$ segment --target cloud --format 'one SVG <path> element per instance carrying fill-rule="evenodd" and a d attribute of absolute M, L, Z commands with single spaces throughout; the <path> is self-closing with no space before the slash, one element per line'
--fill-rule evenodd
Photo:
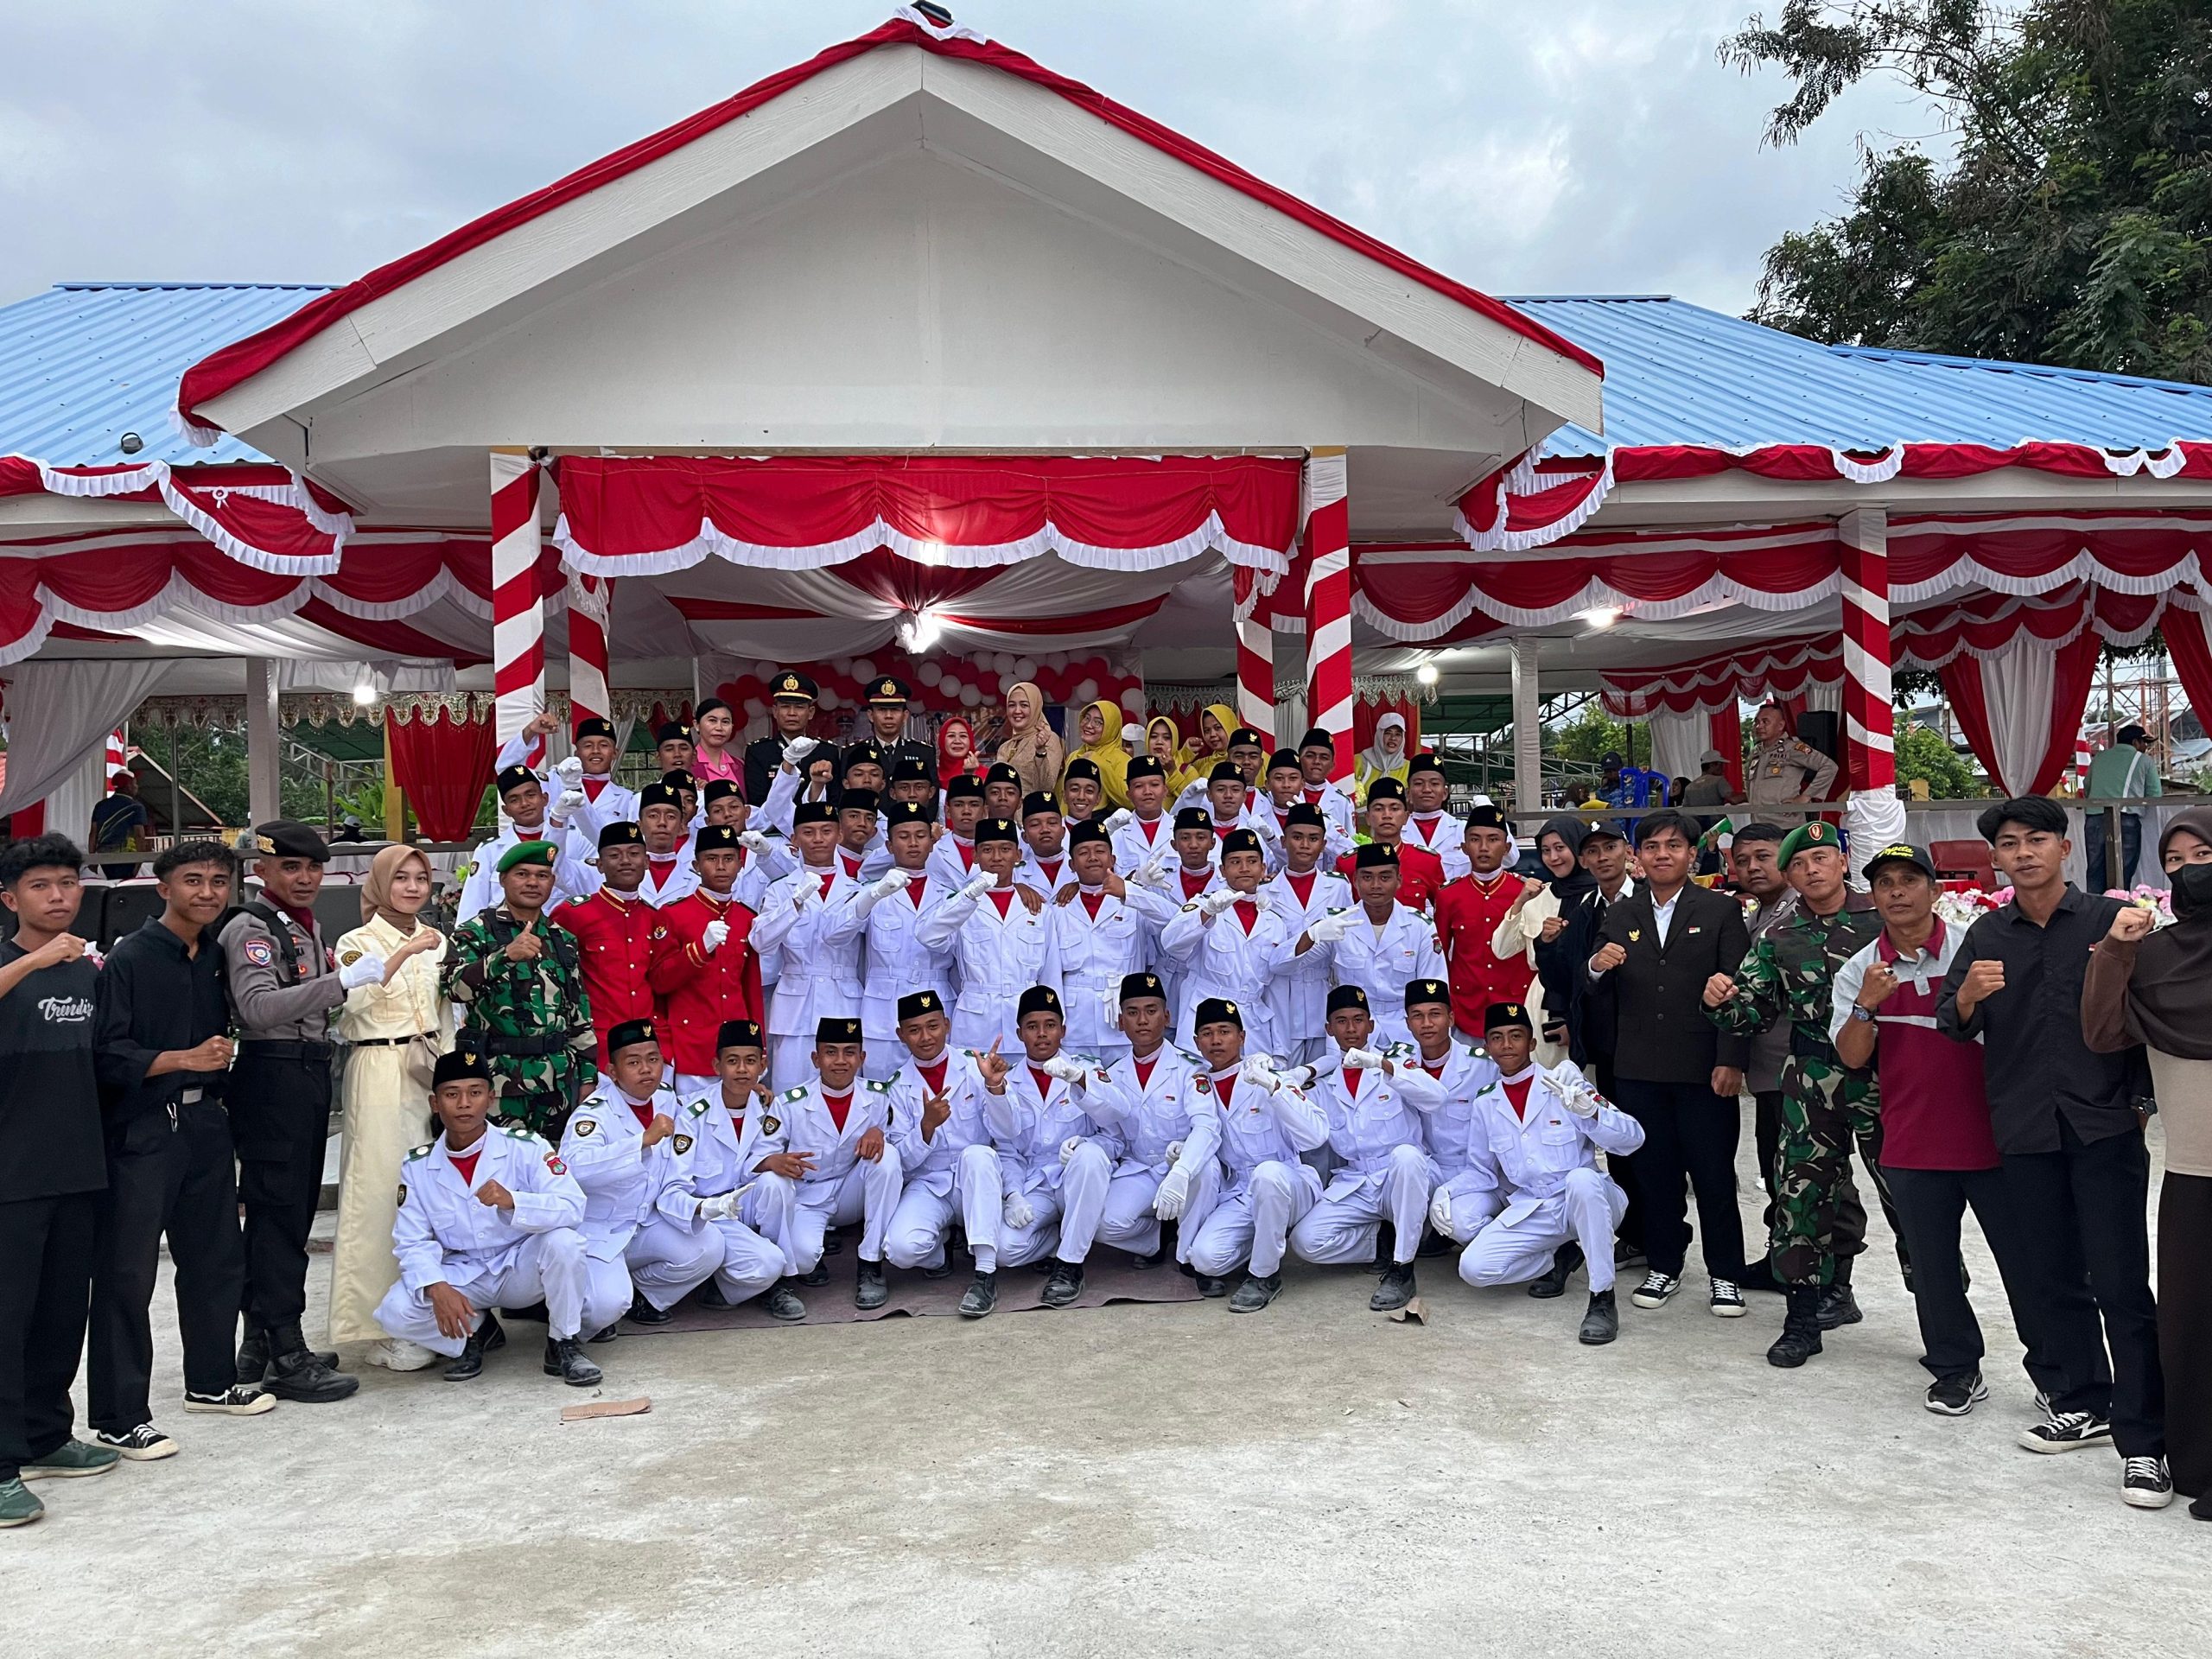
<path fill-rule="evenodd" d="M 344 280 L 883 18 L 890 0 L 818 0 L 804 4 L 382 0 L 378 5 L 140 3 L 102 10 L 60 0 L 20 0 L 10 9 L 11 73 L 0 92 L 0 302 L 67 278 Z M 1738 76 L 1713 56 L 1750 0 L 1325 1 L 963 0 L 961 20 L 1144 111 L 1453 275 L 1491 291 L 1669 291 L 1732 311 L 1749 303 L 1764 250 L 1783 232 L 1835 210 L 1853 175 L 1856 129 L 1915 124 L 1899 98 L 1882 88 L 1856 92 L 1796 149 L 1762 150 L 1758 140 L 1779 79 Z"/>

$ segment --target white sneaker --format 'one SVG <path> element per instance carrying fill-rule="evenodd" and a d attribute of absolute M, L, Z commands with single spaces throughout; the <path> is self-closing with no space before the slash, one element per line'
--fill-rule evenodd
<path fill-rule="evenodd" d="M 441 1357 L 425 1347 L 405 1338 L 385 1338 L 372 1345 L 365 1356 L 368 1363 L 397 1372 L 410 1372 L 424 1369 L 439 1361 Z"/>
<path fill-rule="evenodd" d="M 149 1422 L 139 1425 L 119 1435 L 103 1431 L 98 1432 L 93 1438 L 97 1444 L 115 1450 L 123 1459 L 136 1461 L 160 1460 L 176 1455 L 180 1448 L 175 1442 Z"/>

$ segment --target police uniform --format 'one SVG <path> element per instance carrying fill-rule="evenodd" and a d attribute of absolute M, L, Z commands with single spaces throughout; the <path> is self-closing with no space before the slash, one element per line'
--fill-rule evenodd
<path fill-rule="evenodd" d="M 1785 734 L 1758 746 L 1745 763 L 1746 793 L 1757 819 L 1787 830 L 1804 823 L 1804 812 L 1789 810 L 1781 804 L 1793 803 L 1801 796 L 1814 800 L 1833 799 L 1839 771 L 1834 760 L 1793 735 Z"/>
<path fill-rule="evenodd" d="M 380 981 L 385 963 L 367 954 L 340 965 L 325 945 L 311 912 L 305 925 L 291 913 L 256 898 L 220 933 L 228 991 L 239 1033 L 238 1054 L 225 1093 L 239 1163 L 246 1269 L 241 1381 L 259 1382 L 264 1364 L 306 1355 L 299 1327 L 304 1310 L 308 1238 L 320 1199 L 333 1096 L 332 1014 L 353 984 Z M 253 849 L 260 858 L 327 861 L 329 849 L 320 836 L 303 824 L 278 819 L 253 830 Z M 321 1379 L 302 1376 L 300 1395 L 283 1376 L 276 1379 L 280 1397 L 339 1398 L 355 1390 L 359 1380 L 325 1369 Z"/>
<path fill-rule="evenodd" d="M 901 760 L 916 762 L 925 768 L 926 777 L 935 785 L 938 758 L 931 746 L 920 739 L 905 738 L 887 746 L 875 737 L 870 728 L 868 741 L 879 750 L 888 787 Z M 908 711 L 912 701 L 912 687 L 897 677 L 886 675 L 871 681 L 866 690 L 864 700 L 868 708 L 894 707 Z"/>
<path fill-rule="evenodd" d="M 745 788 L 747 800 L 757 807 L 765 804 L 777 771 L 784 760 L 788 741 L 773 730 L 747 746 L 743 755 Z M 807 675 L 787 670 L 779 671 L 770 683 L 771 701 L 804 702 L 810 709 L 817 702 L 817 688 Z"/>

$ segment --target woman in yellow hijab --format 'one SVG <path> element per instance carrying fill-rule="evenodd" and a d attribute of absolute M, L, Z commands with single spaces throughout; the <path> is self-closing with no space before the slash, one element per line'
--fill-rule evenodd
<path fill-rule="evenodd" d="M 1069 757 L 1070 764 L 1077 759 L 1088 760 L 1096 766 L 1102 780 L 1104 808 L 1110 810 L 1129 806 L 1127 785 L 1128 752 L 1120 740 L 1124 720 L 1117 705 L 1103 698 L 1084 706 L 1077 719 L 1077 735 L 1081 746 Z M 1062 771 L 1059 791 L 1065 796 L 1065 768 Z"/>
<path fill-rule="evenodd" d="M 1161 763 L 1166 782 L 1165 799 L 1171 806 L 1188 783 L 1197 775 L 1191 765 L 1189 753 L 1173 719 L 1165 715 L 1153 716 L 1147 725 L 1146 753 Z"/>

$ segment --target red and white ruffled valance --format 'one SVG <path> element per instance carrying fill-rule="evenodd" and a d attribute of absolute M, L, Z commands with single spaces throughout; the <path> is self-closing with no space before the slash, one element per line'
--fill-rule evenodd
<path fill-rule="evenodd" d="M 82 499 L 105 499 L 163 505 L 180 520 L 232 559 L 262 571 L 293 577 L 331 575 L 338 570 L 342 550 L 355 525 L 342 505 L 281 466 L 254 464 L 175 469 L 158 460 L 141 466 L 60 467 L 18 455 L 0 456 L 0 497 L 40 493 Z"/>
<path fill-rule="evenodd" d="M 1954 480 L 2012 468 L 2076 478 L 2212 479 L 2212 444 L 2175 440 L 2160 448 L 2109 450 L 2082 444 L 2025 442 L 2008 448 L 1977 444 L 1897 442 L 1876 449 L 1852 450 L 1814 444 L 1774 443 L 1733 448 L 1703 446 L 1623 446 L 1596 458 L 1522 459 L 1485 477 L 1460 497 L 1453 529 L 1469 548 L 1480 552 L 1526 551 L 1558 542 L 1582 528 L 1618 484 L 1681 481 L 1738 472 L 1783 482 L 1880 485 L 1898 478 L 1934 480 Z"/>
<path fill-rule="evenodd" d="M 554 540 L 571 568 L 601 576 L 668 574 L 713 557 L 752 568 L 796 572 L 837 565 L 882 548 L 917 563 L 962 569 L 1008 565 L 1053 554 L 1070 565 L 1127 573 L 1157 571 L 1211 550 L 1276 578 L 1287 569 L 1299 529 L 1300 461 L 1272 457 L 1042 458 L 1039 457 L 563 458 L 556 465 L 561 509 Z"/>

